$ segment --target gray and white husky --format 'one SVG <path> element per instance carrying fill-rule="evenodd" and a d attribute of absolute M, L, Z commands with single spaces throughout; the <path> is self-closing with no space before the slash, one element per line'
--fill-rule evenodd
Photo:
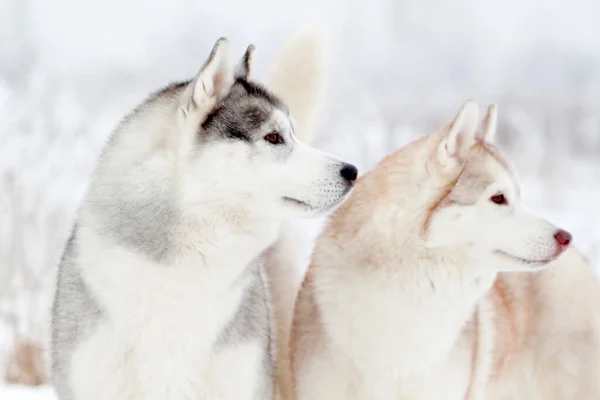
<path fill-rule="evenodd" d="M 250 46 L 235 69 L 228 60 L 228 41 L 220 38 L 194 80 L 170 86 L 154 94 L 122 121 L 103 153 L 61 262 L 53 311 L 52 332 L 52 379 L 61 400 L 242 399 L 272 399 L 274 388 L 274 340 L 270 300 L 262 261 L 264 252 L 280 236 L 280 225 L 285 219 L 321 215 L 338 205 L 350 191 L 357 176 L 356 168 L 299 142 L 295 134 L 295 125 L 283 100 L 249 78 L 254 46 Z M 294 82 L 299 76 L 275 69 L 275 75 L 290 82 L 279 82 L 295 104 L 309 104 L 293 97 L 306 95 L 306 88 L 317 87 L 313 82 Z M 299 115 L 310 115 L 301 109 Z"/>

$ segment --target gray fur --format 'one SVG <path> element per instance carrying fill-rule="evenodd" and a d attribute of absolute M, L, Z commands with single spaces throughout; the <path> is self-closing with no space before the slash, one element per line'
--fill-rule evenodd
<path fill-rule="evenodd" d="M 264 268 L 264 261 L 261 257 L 247 267 L 246 273 L 250 280 L 247 285 L 238 310 L 230 322 L 223 331 L 216 345 L 217 349 L 224 348 L 250 342 L 258 342 L 264 350 L 264 358 L 260 373 L 263 377 L 262 386 L 257 389 L 257 399 L 268 400 L 272 398 L 274 379 L 274 369 L 275 357 L 274 350 L 275 340 L 272 326 L 273 318 Z"/>
<path fill-rule="evenodd" d="M 252 61 L 255 50 L 255 45 L 249 45 L 242 59 L 236 68 L 235 73 L 235 77 L 236 79 L 240 78 L 245 80 L 249 79 L 251 72 Z"/>
<path fill-rule="evenodd" d="M 176 191 L 168 171 L 148 181 L 145 169 L 124 168 L 122 175 L 107 179 L 99 175 L 95 177 L 86 200 L 86 222 L 97 234 L 119 246 L 126 246 L 154 261 L 167 263 L 180 240 L 177 233 L 184 222 L 173 195 Z M 52 367 L 53 383 L 61 400 L 73 400 L 67 373 L 74 348 L 93 332 L 97 324 L 104 316 L 104 312 L 89 290 L 77 264 L 77 228 L 75 228 L 66 248 L 60 265 L 52 321 Z M 270 117 L 275 107 L 287 113 L 285 105 L 259 85 L 238 78 L 229 93 L 198 129 L 196 144 L 199 148 L 208 142 L 220 140 L 242 140 L 250 145 L 263 137 L 262 126 Z M 264 349 L 264 360 L 261 366 L 261 385 L 257 389 L 257 399 L 271 399 L 274 375 L 274 349 L 268 293 L 262 269 L 263 265 L 260 259 L 247 266 L 244 282 L 247 287 L 238 311 L 215 345 L 215 350 L 248 342 L 258 342 Z M 135 120 L 136 114 L 154 111 L 179 100 L 190 81 L 172 85 L 152 95 L 131 114 L 124 119 L 104 150 L 100 164 L 113 162 L 108 153 L 119 150 L 127 125 Z M 291 151 L 293 144 L 290 140 L 286 145 L 273 147 L 283 157 Z"/>
<path fill-rule="evenodd" d="M 203 140 L 220 139 L 237 139 L 252 142 L 262 138 L 256 132 L 269 117 L 274 109 L 278 109 L 288 113 L 286 106 L 282 101 L 258 84 L 241 79 L 237 79 L 233 85 L 230 92 L 219 106 L 206 119 L 202 124 L 199 136 Z"/>
<path fill-rule="evenodd" d="M 72 400 L 73 396 L 68 379 L 67 373 L 71 356 L 76 346 L 89 335 L 93 332 L 98 322 L 103 316 L 103 311 L 88 289 L 79 269 L 76 265 L 77 252 L 76 227 L 68 242 L 59 267 L 56 291 L 52 312 L 52 335 L 51 354 L 52 382 L 61 400 Z"/>
<path fill-rule="evenodd" d="M 289 115 L 288 109 L 282 101 L 258 84 L 241 79 L 237 79 L 228 95 L 223 102 L 203 123 L 198 137 L 200 141 L 228 140 L 229 139 L 246 141 L 250 144 L 263 139 L 265 132 L 260 130 L 266 120 L 268 120 L 274 109 L 278 109 Z M 285 162 L 292 153 L 294 144 L 289 136 L 282 145 L 273 145 L 273 149 L 279 162 Z M 278 132 L 278 126 L 271 127 L 273 132 Z"/>
<path fill-rule="evenodd" d="M 264 267 L 262 259 L 256 261 L 246 269 L 246 273 L 249 277 L 249 282 L 246 287 L 240 306 L 234 317 L 224 330 L 221 336 L 220 345 L 232 344 L 259 339 L 269 338 L 269 328 L 270 312 L 267 288 L 260 270 Z"/>
<path fill-rule="evenodd" d="M 123 171 L 124 176 L 113 182 L 98 183 L 92 190 L 102 192 L 102 196 L 88 196 L 88 204 L 95 214 L 98 225 L 98 233 L 117 244 L 128 246 L 159 263 L 167 261 L 172 254 L 174 245 L 177 241 L 177 228 L 182 220 L 171 194 L 177 192 L 171 187 L 174 183 L 167 178 L 162 181 L 146 182 L 145 191 L 139 191 L 139 185 L 129 184 L 129 180 L 136 182 L 135 170 Z M 197 145 L 200 148 L 207 143 L 221 140 L 243 140 L 249 144 L 262 139 L 263 135 L 259 130 L 269 118 L 275 108 L 288 112 L 286 107 L 280 100 L 258 84 L 241 79 L 237 79 L 230 92 L 198 128 Z M 160 91 L 153 94 L 133 114 L 151 111 L 153 103 L 167 99 L 176 100 L 182 95 L 189 81 L 170 85 Z M 294 148 L 291 140 L 282 146 L 273 146 L 279 161 L 284 162 Z M 109 143 L 104 154 L 118 145 L 121 129 L 119 129 Z M 125 125 L 133 116 L 128 116 L 121 125 Z M 140 171 L 140 177 L 145 176 L 144 171 Z M 94 201 L 101 198 L 101 202 Z"/>
<path fill-rule="evenodd" d="M 158 264 L 169 265 L 181 248 L 190 251 L 186 228 L 193 224 L 194 212 L 184 207 L 201 198 L 195 192 L 189 197 L 181 196 L 181 180 L 187 185 L 212 173 L 208 165 L 194 159 L 211 150 L 211 144 L 218 142 L 235 143 L 235 149 L 250 160 L 265 155 L 282 163 L 289 158 L 295 145 L 290 130 L 291 121 L 282 121 L 277 110 L 289 116 L 287 108 L 283 102 L 260 85 L 249 80 L 254 46 L 249 46 L 233 76 L 223 76 L 221 69 L 211 76 L 214 64 L 204 76 L 201 72 L 212 62 L 222 63 L 226 59 L 218 53 L 219 40 L 196 79 L 171 85 L 153 94 L 124 119 L 110 139 L 100 159 L 81 213 L 80 225 L 107 247 L 121 246 Z M 60 264 L 52 317 L 52 379 L 60 400 L 74 400 L 69 373 L 74 352 L 97 328 L 102 321 L 109 317 L 90 290 L 78 261 L 77 227 L 75 227 Z M 237 295 L 243 289 L 238 308 L 217 337 L 210 337 L 213 354 L 229 354 L 223 350 L 249 344 L 253 349 L 259 349 L 260 364 L 254 367 L 260 377 L 253 390 L 255 400 L 269 400 L 273 398 L 275 359 L 275 340 L 269 294 L 262 256 L 247 265 L 236 265 L 240 280 L 234 283 Z M 212 78 L 212 82 L 203 80 L 212 93 L 194 92 L 199 77 Z M 193 177 L 181 174 L 179 167 L 188 162 L 195 167 Z M 339 175 L 339 163 L 327 158 L 322 161 L 337 165 L 334 176 Z M 283 140 L 272 140 L 264 135 L 279 134 Z M 213 102 L 217 102 L 214 110 L 203 109 Z M 206 185 L 215 191 L 221 193 L 218 186 Z M 212 96 L 209 102 L 204 102 L 204 94 Z M 201 111 L 201 114 L 186 114 L 192 111 Z M 197 126 L 189 125 L 202 119 Z M 181 130 L 180 121 L 187 125 Z M 233 386 L 237 377 L 231 376 Z"/>
<path fill-rule="evenodd" d="M 180 218 L 174 202 L 165 191 L 165 187 L 157 185 L 153 190 L 140 191 L 134 186 L 129 187 L 125 185 L 106 187 L 105 189 L 110 191 L 110 202 L 103 201 L 97 203 L 90 199 L 89 204 L 98 217 L 98 234 L 111 239 L 117 244 L 128 246 L 145 255 L 155 262 L 165 262 L 171 254 Z"/>

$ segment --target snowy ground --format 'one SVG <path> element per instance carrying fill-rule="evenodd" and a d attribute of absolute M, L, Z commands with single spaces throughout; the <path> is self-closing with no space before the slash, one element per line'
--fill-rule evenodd
<path fill-rule="evenodd" d="M 5 400 L 52 400 L 57 398 L 52 388 L 48 386 L 38 387 L 34 388 L 27 386 L 19 386 L 15 385 L 11 386 L 2 386 L 0 382 L 0 399 Z"/>
<path fill-rule="evenodd" d="M 570 0 L 568 10 L 558 2 L 508 0 L 503 2 L 421 0 L 296 0 L 285 2 L 225 0 L 213 3 L 190 0 L 111 0 L 83 2 L 72 0 L 0 0 L 0 241 L 0 375 L 12 335 L 5 316 L 16 317 L 18 332 L 37 338 L 44 337 L 55 266 L 100 148 L 117 120 L 149 92 L 171 81 L 192 76 L 218 36 L 229 36 L 234 51 L 241 53 L 250 40 L 257 45 L 258 73 L 263 75 L 278 47 L 295 29 L 319 19 L 332 27 L 334 49 L 327 103 L 319 128 L 318 146 L 353 162 L 364 171 L 389 152 L 432 130 L 452 116 L 463 101 L 470 97 L 481 103 L 498 102 L 500 111 L 500 143 L 521 174 L 526 203 L 575 234 L 575 242 L 600 272 L 600 113 L 600 30 L 593 17 L 600 14 L 600 3 L 594 0 Z M 0 400 L 52 399 L 52 390 L 0 386 Z M 308 238 L 314 236 L 320 223 L 305 223 Z"/>

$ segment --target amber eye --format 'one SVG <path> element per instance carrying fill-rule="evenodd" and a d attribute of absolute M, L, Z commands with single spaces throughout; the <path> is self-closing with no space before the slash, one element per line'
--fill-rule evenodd
<path fill-rule="evenodd" d="M 489 200 L 498 205 L 506 205 L 508 204 L 505 198 L 504 194 L 500 193 L 495 195 L 490 198 L 491 199 Z"/>
<path fill-rule="evenodd" d="M 279 144 L 283 144 L 284 142 L 283 138 L 281 136 L 278 132 L 271 132 L 264 137 L 265 140 L 270 143 L 275 145 Z"/>

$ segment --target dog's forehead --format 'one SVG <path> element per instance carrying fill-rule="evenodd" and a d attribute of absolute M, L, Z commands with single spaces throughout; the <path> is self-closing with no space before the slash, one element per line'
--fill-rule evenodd
<path fill-rule="evenodd" d="M 272 93 L 258 83 L 250 82 L 239 78 L 234 84 L 229 94 L 225 100 L 226 102 L 242 104 L 249 103 L 260 104 L 264 107 L 272 110 L 274 109 L 278 109 L 286 113 L 288 113 L 285 103 Z"/>
<path fill-rule="evenodd" d="M 231 110 L 236 110 L 233 114 L 232 122 L 236 124 L 247 133 L 253 136 L 262 134 L 264 130 L 270 130 L 277 131 L 282 134 L 292 133 L 293 131 L 291 120 L 286 110 L 282 110 L 262 101 L 254 99 L 250 99 L 244 104 L 240 104 Z"/>
<path fill-rule="evenodd" d="M 495 147 L 486 143 L 479 143 L 473 148 L 472 153 L 464 167 L 463 176 L 463 182 L 483 190 L 492 183 L 501 183 L 518 191 L 519 189 L 518 181 L 512 168 L 505 159 Z"/>
<path fill-rule="evenodd" d="M 278 129 L 282 130 L 286 132 L 293 133 L 293 123 L 290 115 L 283 111 L 278 109 L 274 109 L 271 115 L 271 120 L 278 128 Z"/>
<path fill-rule="evenodd" d="M 278 115 L 277 119 L 284 120 L 288 113 L 286 106 L 276 97 L 257 84 L 247 82 L 239 79 L 233 86 L 230 92 L 216 109 L 206 119 L 202 124 L 202 128 L 215 134 L 239 139 L 252 140 L 259 130 L 267 124 L 273 125 L 273 129 L 282 129 L 272 121 Z"/>
<path fill-rule="evenodd" d="M 277 97 L 258 84 L 253 83 L 243 80 L 237 80 L 229 94 L 224 101 L 224 106 L 228 108 L 237 110 L 245 117 L 251 117 L 265 121 L 272 118 L 276 114 L 287 117 L 289 114 L 286 105 Z"/>

